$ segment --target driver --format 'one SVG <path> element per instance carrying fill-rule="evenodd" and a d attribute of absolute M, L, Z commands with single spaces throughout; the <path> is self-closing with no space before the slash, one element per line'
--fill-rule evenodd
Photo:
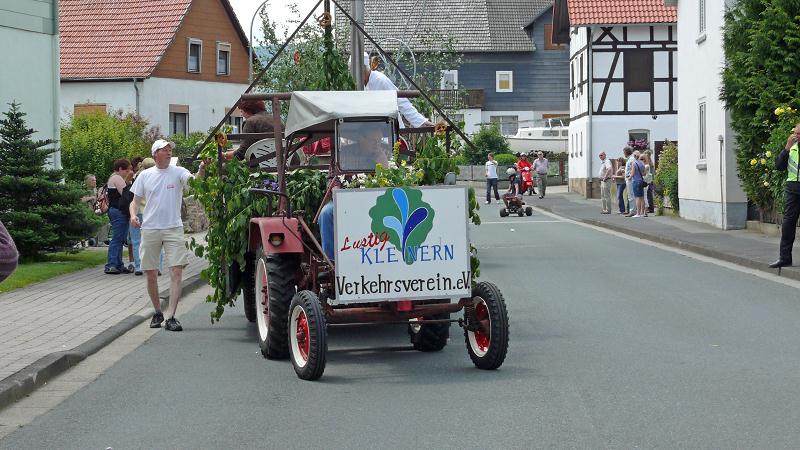
<path fill-rule="evenodd" d="M 381 128 L 376 126 L 366 126 L 353 136 L 355 142 L 340 148 L 338 155 L 339 159 L 338 164 L 340 169 L 344 171 L 370 171 L 374 169 L 376 164 L 388 165 L 390 148 L 388 142 L 384 142 L 385 137 Z M 334 213 L 333 202 L 329 201 L 321 210 L 319 218 L 320 231 L 323 250 L 331 261 L 335 259 L 334 236 Z"/>

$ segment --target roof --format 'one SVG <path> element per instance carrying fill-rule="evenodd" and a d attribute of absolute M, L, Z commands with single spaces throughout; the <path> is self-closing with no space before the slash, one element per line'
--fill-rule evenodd
<path fill-rule="evenodd" d="M 533 47 L 530 39 L 523 29 L 533 17 L 553 4 L 553 0 L 465 0 L 454 2 L 439 0 L 393 0 L 391 8 L 386 8 L 385 2 L 377 0 L 365 0 L 365 29 L 386 51 L 395 51 L 399 45 L 394 41 L 380 41 L 390 38 L 402 40 L 415 51 L 438 50 L 439 39 L 432 43 L 426 42 L 419 38 L 424 30 L 433 30 L 453 39 L 455 50 L 461 52 L 498 52 L 531 51 Z M 339 33 L 349 29 L 349 21 L 339 13 L 336 25 Z M 349 11 L 349 2 L 340 2 L 343 8 Z M 372 47 L 368 40 L 365 44 L 368 49 Z"/>
<path fill-rule="evenodd" d="M 398 119 L 397 91 L 294 91 L 291 96 L 286 124 L 286 135 L 290 136 L 299 130 L 333 131 L 333 121 L 342 118 L 391 117 Z"/>
<path fill-rule="evenodd" d="M 664 0 L 568 0 L 569 19 L 572 26 L 587 25 L 617 24 L 654 23 L 677 23 L 677 7 L 671 6 L 665 6 Z"/>
<path fill-rule="evenodd" d="M 144 78 L 149 77 L 172 42 L 192 4 L 192 0 L 109 0 L 88 2 L 84 0 L 59 0 L 60 66 L 61 79 L 93 79 Z M 221 0 L 245 47 L 248 41 L 228 1 Z"/>

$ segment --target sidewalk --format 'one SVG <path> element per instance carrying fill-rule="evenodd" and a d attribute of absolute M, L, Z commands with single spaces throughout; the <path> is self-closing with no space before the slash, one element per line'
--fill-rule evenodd
<path fill-rule="evenodd" d="M 663 244 L 684 249 L 707 256 L 775 274 L 777 270 L 767 268 L 768 264 L 776 260 L 778 256 L 779 238 L 745 230 L 734 230 L 724 231 L 705 224 L 686 220 L 673 216 L 659 216 L 651 215 L 646 218 L 629 218 L 613 213 L 609 215 L 600 214 L 601 203 L 599 199 L 585 199 L 578 194 L 566 193 L 565 186 L 552 189 L 548 188 L 548 195 L 543 199 L 524 197 L 527 203 L 566 218 L 609 229 Z M 800 280 L 800 266 L 782 268 L 781 275 L 791 279 Z M 800 261 L 800 251 L 796 245 L 794 249 L 793 260 Z M 614 202 L 614 212 L 618 208 Z"/>
<path fill-rule="evenodd" d="M 146 277 L 131 274 L 105 275 L 101 266 L 61 276 L 0 295 L 0 410 L 92 354 L 150 316 L 138 314 L 151 304 L 146 292 Z M 183 274 L 184 295 L 201 285 L 199 274 L 207 265 L 206 261 L 191 254 L 190 261 Z M 160 297 L 168 297 L 169 275 L 165 273 L 159 279 Z M 186 235 L 201 240 L 204 234 Z"/>

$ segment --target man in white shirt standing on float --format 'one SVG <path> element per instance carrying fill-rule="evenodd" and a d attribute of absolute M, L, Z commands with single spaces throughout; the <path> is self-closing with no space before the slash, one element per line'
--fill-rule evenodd
<path fill-rule="evenodd" d="M 397 86 L 384 74 L 376 70 L 371 70 L 369 57 L 365 52 L 363 64 L 365 90 L 370 91 L 391 90 L 398 91 Z M 426 127 L 431 127 L 435 125 L 420 113 L 407 98 L 398 98 L 398 107 L 401 114 L 409 123 L 413 128 Z M 403 129 L 404 125 L 401 119 L 399 126 Z"/>
<path fill-rule="evenodd" d="M 188 264 L 189 256 L 185 243 L 181 215 L 181 208 L 184 188 L 193 176 L 186 168 L 170 165 L 174 144 L 159 138 L 153 144 L 150 150 L 157 165 L 139 173 L 131 188 L 134 198 L 130 205 L 131 225 L 142 229 L 140 249 L 141 268 L 145 272 L 147 280 L 147 290 L 155 311 L 150 324 L 150 328 L 159 328 L 165 317 L 161 310 L 160 301 L 158 294 L 157 273 L 161 252 L 163 248 L 171 280 L 170 297 L 166 318 L 165 329 L 169 331 L 182 331 L 182 326 L 175 316 L 181 293 L 183 268 Z M 141 223 L 138 218 L 139 208 L 142 198 L 147 202 Z M 202 176 L 204 172 L 205 162 L 201 162 L 196 176 Z"/>

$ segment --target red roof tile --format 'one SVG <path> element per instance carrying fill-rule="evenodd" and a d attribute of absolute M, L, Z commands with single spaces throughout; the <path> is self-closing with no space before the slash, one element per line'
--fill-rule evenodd
<path fill-rule="evenodd" d="M 582 25 L 649 23 L 677 23 L 677 7 L 664 5 L 664 0 L 568 0 L 569 19 L 571 26 Z"/>
<path fill-rule="evenodd" d="M 192 0 L 113 0 L 97 1 L 75 0 L 59 0 L 60 64 L 61 79 L 119 78 L 146 77 L 150 75 L 173 39 L 190 5 Z"/>

